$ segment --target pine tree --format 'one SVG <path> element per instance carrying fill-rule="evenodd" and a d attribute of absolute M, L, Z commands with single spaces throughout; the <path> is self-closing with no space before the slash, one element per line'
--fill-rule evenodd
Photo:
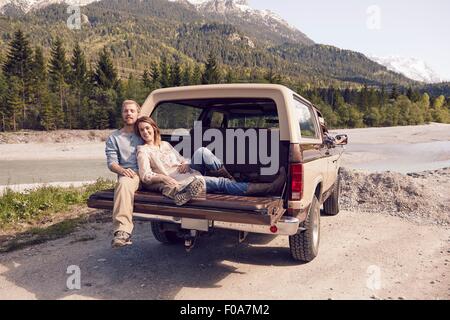
<path fill-rule="evenodd" d="M 193 72 L 191 84 L 196 85 L 197 85 L 201 84 L 202 76 L 202 71 L 200 65 L 196 64 Z"/>
<path fill-rule="evenodd" d="M 34 56 L 32 68 L 32 76 L 33 80 L 32 91 L 32 103 L 35 108 L 34 112 L 35 116 L 33 128 L 44 127 L 44 129 L 49 130 L 51 126 L 54 126 L 54 122 L 50 125 L 43 125 L 42 118 L 45 109 L 45 113 L 54 113 L 54 111 L 51 103 L 50 94 L 48 90 L 48 77 L 46 63 L 43 53 L 42 47 L 36 47 L 34 51 Z"/>
<path fill-rule="evenodd" d="M 13 76 L 9 78 L 9 85 L 8 90 L 6 94 L 5 104 L 6 106 L 5 111 L 6 117 L 5 126 L 8 127 L 14 131 L 17 131 L 18 129 L 19 116 L 24 107 L 24 102 L 22 98 L 22 87 L 20 78 L 16 77 L 17 76 Z"/>
<path fill-rule="evenodd" d="M 171 77 L 171 86 L 175 87 L 179 87 L 182 83 L 181 73 L 181 69 L 180 65 L 178 61 L 177 60 L 172 68 Z"/>
<path fill-rule="evenodd" d="M 106 90 L 108 89 L 112 89 L 116 88 L 118 81 L 118 76 L 116 68 L 114 66 L 108 51 L 105 46 L 100 54 L 99 59 L 96 66 L 94 78 L 97 85 L 99 87 Z"/>
<path fill-rule="evenodd" d="M 340 106 L 345 104 L 345 101 L 341 93 L 339 92 L 341 91 L 335 91 L 334 108 L 335 109 L 339 107 Z"/>
<path fill-rule="evenodd" d="M 386 88 L 384 84 L 383 84 L 381 88 L 380 98 L 381 106 L 383 106 L 387 103 L 388 97 L 387 93 L 386 92 Z"/>
<path fill-rule="evenodd" d="M 92 115 L 90 120 L 92 128 L 103 129 L 115 127 L 117 118 L 118 90 L 122 90 L 121 82 L 118 78 L 118 73 L 112 62 L 109 51 L 105 47 L 100 54 L 93 76 L 93 80 L 95 84 L 95 88 L 93 88 L 91 98 L 89 102 L 90 107 L 90 111 Z"/>
<path fill-rule="evenodd" d="M 150 74 L 152 86 L 155 90 L 156 89 L 161 87 L 160 78 L 160 72 L 158 64 L 154 61 L 151 63 L 150 70 Z"/>
<path fill-rule="evenodd" d="M 67 83 L 69 72 L 69 65 L 66 58 L 66 53 L 61 39 L 57 38 L 52 45 L 51 51 L 51 55 L 49 67 L 49 74 L 50 90 L 57 95 L 59 108 L 56 111 L 56 127 L 59 128 L 64 127 L 69 117 L 68 113 L 67 98 L 66 96 L 68 84 Z"/>
<path fill-rule="evenodd" d="M 148 69 L 145 69 L 142 76 L 142 82 L 145 88 L 151 88 L 152 86 L 152 80 L 151 82 L 149 74 L 147 70 Z"/>
<path fill-rule="evenodd" d="M 184 86 L 188 86 L 190 85 L 192 80 L 192 76 L 191 71 L 192 73 L 191 67 L 189 65 L 185 65 L 184 68 L 182 78 L 182 85 Z"/>
<path fill-rule="evenodd" d="M 409 86 L 406 93 L 406 95 L 412 102 L 413 95 L 413 91 L 411 86 Z"/>
<path fill-rule="evenodd" d="M 7 113 L 6 107 L 6 103 L 5 103 L 8 86 L 5 78 L 2 71 L 1 73 L 0 71 L 0 131 L 5 131 L 7 130 L 6 125 L 6 111 Z M 2 60 L 0 56 L 0 65 L 2 62 Z"/>
<path fill-rule="evenodd" d="M 93 90 L 92 98 L 90 99 L 89 104 L 90 126 L 95 129 L 102 129 L 113 128 L 117 126 L 116 120 L 116 116 L 117 116 L 115 108 L 117 101 L 118 96 L 116 91 L 112 89 L 108 89 L 106 90 L 96 86 Z M 116 85 L 119 87 L 121 86 L 120 82 Z"/>
<path fill-rule="evenodd" d="M 3 66 L 3 71 L 6 78 L 16 77 L 16 87 L 11 90 L 15 92 L 18 90 L 21 101 L 20 104 L 21 108 L 21 127 L 24 128 L 27 120 L 27 106 L 30 101 L 30 88 L 32 81 L 31 71 L 32 59 L 32 51 L 27 38 L 20 29 L 15 32 L 13 40 L 10 42 L 6 60 Z M 14 122 L 16 131 L 18 123 L 17 117 Z"/>
<path fill-rule="evenodd" d="M 84 107 L 84 101 L 88 94 L 88 84 L 89 82 L 87 66 L 85 55 L 80 46 L 77 42 L 73 50 L 70 65 L 70 77 L 71 81 L 70 85 L 72 90 L 72 100 L 71 102 L 69 127 L 75 127 L 80 128 L 82 120 L 81 120 Z"/>
<path fill-rule="evenodd" d="M 34 55 L 32 64 L 31 69 L 32 78 L 34 87 L 35 86 L 39 86 L 46 82 L 47 80 L 47 73 L 46 62 L 44 57 L 43 50 L 41 47 L 37 46 L 34 51 Z"/>
<path fill-rule="evenodd" d="M 395 100 L 397 99 L 399 95 L 397 86 L 398 85 L 394 84 L 391 91 L 390 98 L 391 99 Z"/>
<path fill-rule="evenodd" d="M 160 83 L 162 88 L 165 88 L 170 87 L 170 70 L 167 61 L 166 57 L 164 57 L 161 59 L 160 66 L 160 74 L 161 72 L 160 79 Z"/>
<path fill-rule="evenodd" d="M 217 61 L 215 54 L 211 51 L 207 60 L 205 67 L 205 72 L 203 73 L 202 80 L 202 84 L 217 84 L 221 82 L 221 76 Z"/>
<path fill-rule="evenodd" d="M 70 66 L 70 72 L 71 86 L 81 90 L 86 85 L 87 79 L 87 67 L 85 55 L 77 42 L 73 50 L 72 55 Z"/>
<path fill-rule="evenodd" d="M 149 92 L 148 93 L 148 88 L 144 87 L 144 86 L 143 82 L 136 79 L 132 73 L 130 73 L 127 81 L 125 87 L 125 95 L 126 99 L 131 99 L 137 101 L 143 101 L 147 96 Z"/>
<path fill-rule="evenodd" d="M 351 98 L 352 100 L 352 94 L 350 88 L 347 87 L 344 91 L 343 96 L 345 103 L 352 103 Z"/>
<path fill-rule="evenodd" d="M 51 101 L 50 96 L 48 91 L 44 91 L 41 95 L 41 107 L 39 119 L 39 123 L 41 127 L 45 130 L 53 130 L 57 129 L 57 117 L 56 119 L 57 113 L 56 114 L 55 111 Z"/>
<path fill-rule="evenodd" d="M 366 83 L 360 93 L 359 102 L 358 104 L 359 110 L 365 113 L 369 110 L 369 92 Z"/>
<path fill-rule="evenodd" d="M 368 96 L 368 105 L 369 109 L 378 107 L 380 105 L 379 98 L 379 97 L 375 89 L 373 88 L 372 87 L 369 91 Z"/>

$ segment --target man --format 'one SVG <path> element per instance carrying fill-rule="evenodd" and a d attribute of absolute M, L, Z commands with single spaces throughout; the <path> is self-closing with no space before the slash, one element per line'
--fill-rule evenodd
<path fill-rule="evenodd" d="M 136 154 L 137 146 L 142 145 L 144 141 L 134 133 L 134 125 L 138 118 L 140 111 L 140 107 L 137 102 L 130 100 L 125 100 L 122 105 L 122 116 L 124 124 L 123 128 L 112 133 L 107 141 L 105 150 L 108 168 L 113 172 L 118 174 L 118 181 L 115 189 L 113 215 L 113 219 L 114 237 L 111 244 L 114 249 L 132 244 L 130 239 L 133 228 L 132 218 L 134 203 L 134 194 L 138 190 L 140 182 Z"/>

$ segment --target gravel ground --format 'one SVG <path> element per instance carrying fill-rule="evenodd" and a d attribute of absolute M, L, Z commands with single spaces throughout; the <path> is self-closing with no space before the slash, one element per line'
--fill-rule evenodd
<path fill-rule="evenodd" d="M 346 169 L 342 168 L 341 173 L 341 205 L 343 209 L 356 212 L 366 212 L 387 214 L 416 221 L 422 223 L 432 223 L 445 226 L 450 225 L 450 168 L 411 174 L 406 175 L 392 172 L 372 173 Z"/>

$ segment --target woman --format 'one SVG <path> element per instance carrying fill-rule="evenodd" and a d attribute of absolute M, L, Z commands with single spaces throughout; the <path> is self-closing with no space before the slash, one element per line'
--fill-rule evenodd
<path fill-rule="evenodd" d="M 160 130 L 154 120 L 145 116 L 138 119 L 135 125 L 136 133 L 144 140 L 145 144 L 137 148 L 137 154 L 140 177 L 145 186 L 156 183 L 164 185 L 163 194 L 176 200 L 177 204 L 184 204 L 205 191 L 209 193 L 223 193 L 232 195 L 243 196 L 280 193 L 286 179 L 286 174 L 284 168 L 280 168 L 280 174 L 273 183 L 256 183 L 236 182 L 216 156 L 208 148 L 201 148 L 195 151 L 191 162 L 184 158 L 167 142 L 161 140 Z"/>

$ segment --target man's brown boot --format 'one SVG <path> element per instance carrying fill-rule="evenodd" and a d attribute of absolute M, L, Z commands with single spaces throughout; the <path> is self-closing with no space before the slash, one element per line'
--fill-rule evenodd
<path fill-rule="evenodd" d="M 229 179 L 233 181 L 235 181 L 235 178 L 229 173 L 225 167 L 226 166 L 222 166 L 219 170 L 213 171 L 208 172 L 208 175 L 212 177 L 221 177 Z"/>
<path fill-rule="evenodd" d="M 248 189 L 245 195 L 252 195 L 250 196 L 259 195 L 279 195 L 281 192 L 285 184 L 286 180 L 286 172 L 284 167 L 282 167 L 281 169 L 280 167 L 279 175 L 276 180 L 271 183 L 250 183 L 248 187 Z"/>

